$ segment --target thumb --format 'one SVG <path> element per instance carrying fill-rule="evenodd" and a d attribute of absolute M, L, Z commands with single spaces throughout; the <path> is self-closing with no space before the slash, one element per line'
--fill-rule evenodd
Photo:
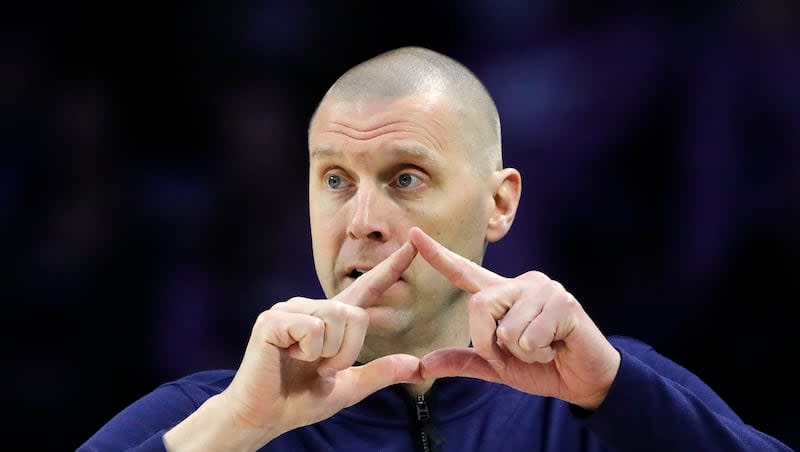
<path fill-rule="evenodd" d="M 371 394 L 388 386 L 399 383 L 418 383 L 422 382 L 420 371 L 420 360 L 415 356 L 403 354 L 394 354 L 381 357 L 361 366 L 354 366 L 339 372 L 336 376 L 337 382 L 335 392 L 338 392 L 347 407 L 357 403 Z"/>
<path fill-rule="evenodd" d="M 435 350 L 422 358 L 420 364 L 420 371 L 421 377 L 425 379 L 460 376 L 476 378 L 488 381 L 499 382 L 500 378 L 492 365 L 478 354 L 474 348 L 453 347 Z"/>

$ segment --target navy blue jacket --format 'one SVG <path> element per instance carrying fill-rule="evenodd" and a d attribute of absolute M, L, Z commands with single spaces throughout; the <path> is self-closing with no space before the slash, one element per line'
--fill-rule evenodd
<path fill-rule="evenodd" d="M 640 341 L 618 336 L 608 338 L 621 354 L 621 367 L 608 395 L 597 411 L 589 413 L 558 399 L 530 395 L 502 385 L 469 378 L 441 378 L 418 403 L 398 385 L 376 392 L 359 403 L 321 422 L 287 432 L 263 447 L 261 451 L 423 451 L 421 437 L 435 450 L 446 452 L 481 451 L 549 451 L 553 452 L 634 451 L 792 451 L 786 445 L 744 423 L 719 396 L 696 376 Z M 225 389 L 235 374 L 231 369 L 196 373 L 162 385 L 124 409 L 78 448 L 78 452 L 135 450 L 140 451 L 165 451 L 161 435 L 198 408 L 205 400 Z"/>

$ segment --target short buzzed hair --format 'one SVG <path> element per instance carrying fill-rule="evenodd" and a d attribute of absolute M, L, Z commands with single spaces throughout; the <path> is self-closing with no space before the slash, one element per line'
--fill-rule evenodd
<path fill-rule="evenodd" d="M 448 104 L 464 123 L 463 143 L 469 147 L 468 151 L 477 156 L 483 154 L 488 169 L 502 169 L 501 136 L 499 115 L 493 99 L 484 85 L 473 72 L 464 65 L 450 57 L 430 49 L 414 46 L 408 46 L 387 51 L 373 57 L 351 68 L 338 78 L 328 90 L 320 103 L 328 101 L 359 102 L 398 98 L 416 94 L 429 94 L 439 95 L 446 99 Z"/>

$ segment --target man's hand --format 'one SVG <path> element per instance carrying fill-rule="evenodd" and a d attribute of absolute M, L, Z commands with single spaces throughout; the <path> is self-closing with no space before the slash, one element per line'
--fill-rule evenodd
<path fill-rule="evenodd" d="M 396 383 L 421 381 L 418 358 L 408 355 L 389 355 L 360 366 L 352 366 L 361 351 L 369 319 L 365 309 L 397 281 L 417 254 L 412 244 L 407 242 L 374 268 L 360 277 L 331 300 L 314 300 L 299 298 L 276 304 L 270 309 L 260 314 L 254 326 L 241 364 L 231 384 L 221 393 L 211 399 L 164 437 L 166 446 L 188 446 L 187 439 L 205 450 L 231 447 L 238 450 L 256 449 L 286 431 L 326 419 L 342 409 L 356 403 L 377 390 Z"/>
<path fill-rule="evenodd" d="M 555 397 L 589 409 L 596 409 L 606 396 L 619 368 L 620 357 L 574 297 L 559 283 L 538 272 L 529 272 L 514 278 L 502 277 L 445 248 L 418 228 L 411 228 L 410 239 L 422 257 L 460 289 L 473 294 L 469 301 L 469 325 L 473 348 L 452 348 L 436 350 L 421 359 L 421 372 L 424 379 L 448 376 L 466 376 L 502 383 L 528 393 Z"/>

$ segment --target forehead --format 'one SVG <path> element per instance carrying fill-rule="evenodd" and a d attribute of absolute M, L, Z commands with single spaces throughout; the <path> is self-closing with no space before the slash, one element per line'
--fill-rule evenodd
<path fill-rule="evenodd" d="M 393 99 L 382 99 L 366 101 L 356 101 L 326 100 L 321 103 L 310 125 L 309 132 L 309 148 L 312 157 L 336 151 L 369 149 L 388 147 L 404 150 L 407 154 L 421 154 L 427 150 L 442 154 L 457 146 L 456 124 L 455 117 L 448 104 L 440 97 L 429 95 L 416 95 Z"/>

